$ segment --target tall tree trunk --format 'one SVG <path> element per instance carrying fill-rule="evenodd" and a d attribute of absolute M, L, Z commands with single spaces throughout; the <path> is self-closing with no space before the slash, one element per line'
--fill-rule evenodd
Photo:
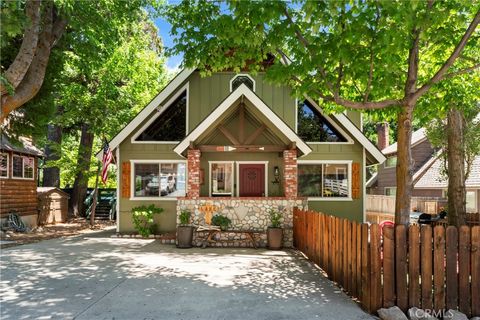
<path fill-rule="evenodd" d="M 47 139 L 48 141 L 45 148 L 45 156 L 46 166 L 43 170 L 43 187 L 60 187 L 60 170 L 58 166 L 49 166 L 50 162 L 59 160 L 61 157 L 61 147 L 63 131 L 61 126 L 50 124 L 48 127 Z M 58 117 L 63 112 L 63 108 L 59 107 L 56 113 Z"/>
<path fill-rule="evenodd" d="M 465 224 L 466 206 L 465 171 L 464 137 L 464 120 L 461 111 L 455 108 L 451 108 L 448 114 L 447 139 L 448 139 L 447 153 L 448 173 L 448 221 L 450 225 L 459 226 Z"/>
<path fill-rule="evenodd" d="M 73 215 L 77 217 L 84 215 L 84 203 L 87 192 L 88 184 L 88 173 L 89 171 L 91 158 L 93 145 L 94 135 L 93 133 L 89 131 L 90 127 L 88 124 L 82 124 L 80 144 L 79 147 L 77 160 L 76 171 L 77 171 L 73 187 L 72 202 Z"/>
<path fill-rule="evenodd" d="M 410 220 L 411 198 L 413 186 L 412 179 L 412 159 L 411 150 L 412 122 L 414 105 L 408 105 L 401 108 L 403 109 L 398 115 L 397 161 L 396 172 L 396 177 L 397 185 L 395 211 L 395 224 L 401 224 L 408 225 Z"/>

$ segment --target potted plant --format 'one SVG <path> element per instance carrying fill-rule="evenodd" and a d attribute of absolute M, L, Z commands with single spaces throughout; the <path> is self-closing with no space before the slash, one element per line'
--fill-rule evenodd
<path fill-rule="evenodd" d="M 190 224 L 191 216 L 191 212 L 187 210 L 182 210 L 179 216 L 180 223 L 177 227 L 177 248 L 192 248 L 193 233 L 194 227 Z"/>
<path fill-rule="evenodd" d="M 227 217 L 223 215 L 217 214 L 212 217 L 212 225 L 219 226 L 222 231 L 226 231 L 231 224 L 231 220 Z"/>
<path fill-rule="evenodd" d="M 274 250 L 278 250 L 282 248 L 283 244 L 283 230 L 281 226 L 282 213 L 278 211 L 274 210 L 270 210 L 269 215 L 270 213 L 270 225 L 267 229 L 267 245 L 269 249 Z"/>
<path fill-rule="evenodd" d="M 163 212 L 163 209 L 156 207 L 152 204 L 153 205 L 145 206 L 145 205 L 133 208 L 132 211 L 132 218 L 134 227 L 142 237 L 148 238 L 151 234 L 156 232 L 158 226 L 154 222 L 154 216 Z"/>

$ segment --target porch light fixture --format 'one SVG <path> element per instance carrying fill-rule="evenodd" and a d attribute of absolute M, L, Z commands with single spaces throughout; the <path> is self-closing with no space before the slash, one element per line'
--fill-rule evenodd
<path fill-rule="evenodd" d="M 274 181 L 273 179 L 272 184 L 276 184 L 280 183 L 280 173 L 279 168 L 280 167 L 276 166 L 274 168 Z"/>

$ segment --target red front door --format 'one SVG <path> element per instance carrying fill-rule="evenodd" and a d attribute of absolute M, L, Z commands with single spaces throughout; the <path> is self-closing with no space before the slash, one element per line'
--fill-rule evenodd
<path fill-rule="evenodd" d="M 239 164 L 239 193 L 240 197 L 260 197 L 265 196 L 265 164 Z"/>

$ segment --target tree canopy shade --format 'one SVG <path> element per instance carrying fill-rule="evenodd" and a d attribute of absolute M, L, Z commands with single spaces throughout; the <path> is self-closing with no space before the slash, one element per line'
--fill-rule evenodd
<path fill-rule="evenodd" d="M 18 1 L 1 1 L 1 45 L 2 55 L 1 60 L 2 72 L 0 78 L 1 106 L 0 123 L 12 111 L 18 108 L 31 99 L 38 93 L 43 83 L 53 48 L 57 46 L 66 30 L 75 30 L 78 36 L 75 41 L 69 42 L 71 50 L 81 58 L 86 60 L 91 56 L 97 56 L 101 60 L 101 56 L 106 53 L 104 49 L 119 41 L 123 30 L 128 30 L 133 27 L 146 7 L 158 7 L 158 0 L 141 0 L 119 1 L 102 0 L 90 1 L 64 0 L 18 0 Z M 87 64 L 92 66 L 96 63 L 92 60 Z"/>
<path fill-rule="evenodd" d="M 204 74 L 229 69 L 237 71 L 247 68 L 253 72 L 263 69 L 265 60 L 272 54 L 277 58 L 266 70 L 266 77 L 271 81 L 290 85 L 299 97 L 305 94 L 318 101 L 326 110 L 337 111 L 339 107 L 368 110 L 396 115 L 398 122 L 398 150 L 396 210 L 396 223 L 408 224 L 412 186 L 412 161 L 409 145 L 411 137 L 413 116 L 417 101 L 435 85 L 440 82 L 479 68 L 479 35 L 475 30 L 480 21 L 479 5 L 470 1 L 390 1 L 297 1 L 292 3 L 280 1 L 233 1 L 221 2 L 199 1 L 183 1 L 166 9 L 165 14 L 172 26 L 172 34 L 177 38 L 171 53 L 184 52 L 184 62 L 187 67 L 198 67 Z"/>

